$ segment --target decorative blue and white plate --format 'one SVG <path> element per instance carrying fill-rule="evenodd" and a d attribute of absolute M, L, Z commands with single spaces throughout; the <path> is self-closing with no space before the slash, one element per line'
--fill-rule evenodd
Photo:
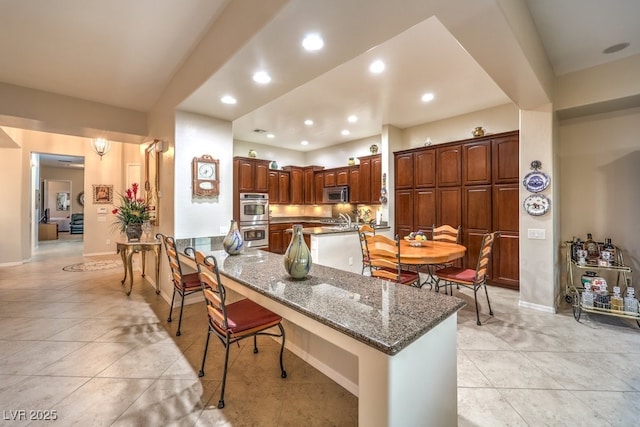
<path fill-rule="evenodd" d="M 542 191 L 546 189 L 550 182 L 550 178 L 546 173 L 539 171 L 534 171 L 527 174 L 523 180 L 523 184 L 525 188 L 529 191 L 533 193 L 537 193 Z"/>

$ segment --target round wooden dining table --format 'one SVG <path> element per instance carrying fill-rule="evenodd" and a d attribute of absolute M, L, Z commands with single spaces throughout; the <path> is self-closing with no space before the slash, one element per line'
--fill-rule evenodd
<path fill-rule="evenodd" d="M 400 260 L 401 264 L 416 265 L 441 264 L 450 262 L 463 257 L 466 251 L 466 247 L 453 243 L 434 241 L 422 241 L 420 246 L 414 246 L 416 242 L 403 239 L 400 243 Z M 371 256 L 378 256 L 395 258 L 396 250 L 395 246 L 385 242 L 377 241 L 368 243 L 368 249 Z"/>

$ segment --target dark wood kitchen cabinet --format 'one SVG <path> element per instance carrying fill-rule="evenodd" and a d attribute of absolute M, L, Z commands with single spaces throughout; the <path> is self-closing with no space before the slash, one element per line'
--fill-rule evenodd
<path fill-rule="evenodd" d="M 350 191 L 353 192 L 357 186 L 358 198 L 357 203 L 370 204 L 375 204 L 379 203 L 382 174 L 382 160 L 380 154 L 374 155 L 359 157 L 359 181 L 356 185 L 352 180 L 350 183 Z"/>
<path fill-rule="evenodd" d="M 324 176 L 325 172 L 314 172 L 314 184 L 315 204 L 322 204 L 324 195 Z"/>
<path fill-rule="evenodd" d="M 432 225 L 448 224 L 455 227 L 462 225 L 462 243 L 467 249 L 463 263 L 466 268 L 475 268 L 483 235 L 498 230 L 501 234 L 494 246 L 489 283 L 515 289 L 519 289 L 519 164 L 518 160 L 519 146 L 519 131 L 513 131 L 428 147 L 422 147 L 394 153 L 396 203 L 395 208 L 395 221 L 396 231 L 401 237 L 415 230 L 430 230 Z"/>
<path fill-rule="evenodd" d="M 290 203 L 293 204 L 304 204 L 305 200 L 304 195 L 304 168 L 295 166 L 287 166 L 282 169 L 289 172 L 290 177 L 290 189 L 289 187 Z"/>
<path fill-rule="evenodd" d="M 272 204 L 290 204 L 290 199 L 289 193 L 290 191 L 290 177 L 288 171 L 270 170 L 268 173 L 268 183 L 269 202 Z"/>
<path fill-rule="evenodd" d="M 317 199 L 316 189 L 315 191 L 316 182 L 315 175 L 316 171 L 324 169 L 320 166 L 308 166 L 303 168 L 303 176 L 304 198 L 304 204 L 312 205 L 317 203 L 321 203 L 323 201 L 321 199 Z"/>
<path fill-rule="evenodd" d="M 250 158 L 238 157 L 234 157 L 233 166 L 233 173 L 234 177 L 233 181 L 234 191 L 235 194 L 249 192 L 267 193 L 269 189 L 268 184 L 269 161 Z"/>
<path fill-rule="evenodd" d="M 346 167 L 344 168 L 340 168 L 336 170 L 336 186 L 348 186 L 349 184 L 349 169 L 350 168 Z"/>
<path fill-rule="evenodd" d="M 362 184 L 360 179 L 361 175 L 361 166 L 353 166 L 349 168 L 350 177 L 349 178 L 350 185 L 349 192 L 349 199 L 350 203 L 354 204 L 361 203 L 365 203 L 364 198 L 361 192 Z"/>

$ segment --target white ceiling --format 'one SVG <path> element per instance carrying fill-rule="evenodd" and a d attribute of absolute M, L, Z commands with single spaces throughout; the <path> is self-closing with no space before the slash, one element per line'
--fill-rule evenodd
<path fill-rule="evenodd" d="M 289 0 L 274 18 L 180 105 L 181 109 L 233 121 L 234 138 L 299 150 L 309 150 L 378 134 L 385 123 L 402 128 L 511 102 L 435 17 L 430 18 L 434 7 L 445 7 L 446 0 L 325 0 L 321 1 Z M 143 112 L 149 111 L 203 36 L 216 21 L 230 0 L 56 0 L 0 1 L 0 82 L 61 94 Z M 556 76 L 640 53 L 640 1 L 626 0 L 526 0 Z M 300 48 L 300 40 L 307 31 L 320 31 L 325 39 L 325 49 L 309 55 Z M 257 87 L 251 80 L 252 73 L 264 67 L 274 79 L 268 87 Z M 366 69 L 373 58 L 384 58 L 387 64 L 386 73 L 373 77 Z M 630 42 L 628 49 L 604 56 L 602 50 L 619 42 Z M 218 102 L 221 95 L 231 92 L 239 101 L 231 108 Z M 434 93 L 434 101 L 425 105 L 418 100 L 425 91 Z M 347 125 L 346 116 L 353 113 L 361 117 L 356 125 Z M 271 140 L 252 130 L 261 128 L 277 135 Z M 316 124 L 309 129 L 301 122 L 310 117 Z M 340 135 L 342 128 L 352 131 L 346 138 Z M 311 142 L 306 148 L 298 143 L 304 138 Z"/>

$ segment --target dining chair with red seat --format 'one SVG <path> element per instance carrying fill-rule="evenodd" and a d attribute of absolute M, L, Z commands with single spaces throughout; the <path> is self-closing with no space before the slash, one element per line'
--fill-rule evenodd
<path fill-rule="evenodd" d="M 372 277 L 377 277 L 407 285 L 412 285 L 420 287 L 420 277 L 418 271 L 413 271 L 403 268 L 401 261 L 401 249 L 400 241 L 397 235 L 394 240 L 382 235 L 376 235 L 374 236 L 367 236 L 366 240 L 369 250 Z M 373 251 L 370 249 L 374 246 L 375 242 L 381 242 L 385 244 L 385 248 L 377 248 Z"/>
<path fill-rule="evenodd" d="M 432 240 L 437 241 L 451 243 L 460 244 L 462 233 L 462 226 L 455 228 L 447 224 L 436 227 L 435 223 L 432 228 Z M 455 266 L 453 262 L 429 265 L 428 275 L 429 274 L 431 283 L 436 283 L 436 291 L 438 287 L 437 281 L 434 277 L 435 271 L 442 268 Z M 459 285 L 457 285 L 457 289 L 459 289 Z"/>
<path fill-rule="evenodd" d="M 221 282 L 217 260 L 214 256 L 207 256 L 199 251 L 195 251 L 195 257 L 206 305 L 208 320 L 208 330 L 199 377 L 203 377 L 210 336 L 215 333 L 225 347 L 225 356 L 222 382 L 218 408 L 225 408 L 224 397 L 228 367 L 230 345 L 245 338 L 253 337 L 254 348 L 252 353 L 258 353 L 257 336 L 262 335 L 282 338 L 279 359 L 281 374 L 281 378 L 287 378 L 283 363 L 283 355 L 285 343 L 285 331 L 282 325 L 282 317 L 247 298 L 230 304 L 226 304 L 226 289 Z M 275 327 L 279 328 L 279 333 L 268 331 Z"/>
<path fill-rule="evenodd" d="M 485 234 L 482 241 L 476 269 L 465 269 L 451 266 L 436 270 L 436 274 L 438 281 L 445 281 L 444 287 L 446 292 L 447 285 L 450 289 L 450 294 L 453 294 L 452 284 L 455 284 L 474 290 L 474 297 L 477 320 L 477 324 L 481 326 L 477 296 L 477 292 L 484 287 L 485 292 L 489 309 L 489 314 L 493 317 L 493 313 L 490 302 L 486 284 L 488 269 L 489 267 L 495 239 L 499 236 L 500 232 L 494 232 Z M 440 287 L 444 286 L 436 286 L 436 291 Z"/>
<path fill-rule="evenodd" d="M 201 291 L 202 288 L 198 273 L 197 271 L 185 273 L 181 262 L 174 238 L 158 233 L 155 237 L 162 241 L 168 258 L 171 275 L 171 280 L 173 284 L 173 291 L 169 314 L 167 321 L 172 323 L 172 315 L 176 293 L 180 295 L 181 299 L 179 319 L 178 327 L 176 332 L 176 336 L 181 336 L 181 325 L 184 307 L 184 302 L 185 296 Z"/>

